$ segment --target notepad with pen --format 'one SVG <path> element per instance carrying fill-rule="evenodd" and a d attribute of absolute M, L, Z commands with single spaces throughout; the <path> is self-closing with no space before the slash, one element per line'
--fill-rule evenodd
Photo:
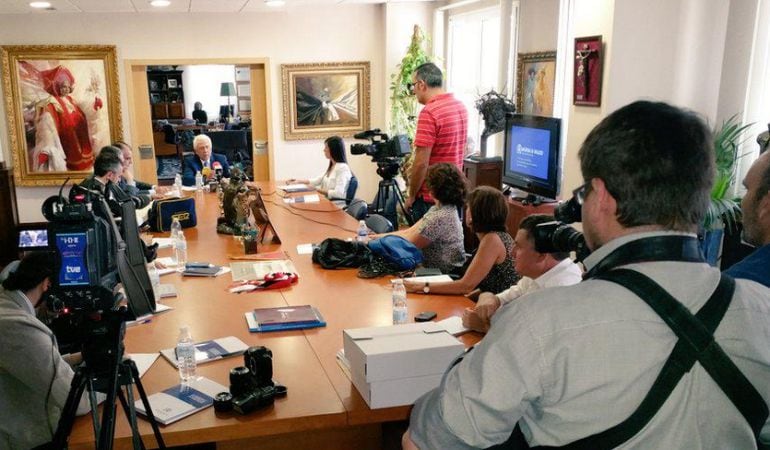
<path fill-rule="evenodd" d="M 267 308 L 259 308 L 244 314 L 250 331 L 255 332 L 263 332 L 289 330 L 313 328 L 326 326 L 326 322 L 316 307 L 308 305 L 303 305 L 299 306 L 291 306 Z"/>

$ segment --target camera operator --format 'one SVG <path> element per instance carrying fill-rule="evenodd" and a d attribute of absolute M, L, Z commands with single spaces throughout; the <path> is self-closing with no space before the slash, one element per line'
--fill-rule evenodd
<path fill-rule="evenodd" d="M 497 294 L 490 292 L 482 292 L 479 296 L 475 309 L 468 308 L 463 314 L 463 325 L 476 331 L 487 332 L 491 324 L 490 319 L 500 307 L 507 304 L 524 295 L 545 288 L 578 284 L 582 279 L 582 269 L 570 259 L 568 252 L 544 253 L 538 252 L 535 247 L 535 240 L 534 236 L 535 228 L 538 224 L 554 221 L 553 215 L 533 214 L 522 219 L 514 240 L 514 256 L 516 272 L 523 277 L 516 284 Z"/>
<path fill-rule="evenodd" d="M 765 413 L 770 394 L 770 290 L 756 283 L 737 279 L 731 296 L 730 279 L 720 282 L 720 271 L 704 262 L 695 234 L 707 208 L 715 171 L 712 136 L 704 122 L 697 115 L 666 104 L 638 101 L 613 112 L 590 132 L 578 154 L 585 183 L 574 192 L 582 202 L 582 220 L 587 244 L 593 252 L 585 261 L 587 277 L 577 285 L 542 290 L 518 299 L 498 312 L 496 322 L 484 339 L 445 373 L 441 386 L 417 400 L 411 414 L 410 430 L 403 436 L 404 449 L 469 449 L 525 441 L 531 446 L 561 446 L 581 440 L 579 448 L 757 448 L 757 441 L 770 442 L 770 423 Z M 688 324 L 686 310 L 698 315 L 698 326 L 712 334 L 704 323 L 708 315 L 714 331 L 710 343 L 689 348 L 690 339 L 678 339 L 673 327 L 682 332 L 684 326 L 670 326 L 656 311 L 661 304 Z M 649 303 L 631 291 L 645 285 L 641 279 L 624 285 L 603 278 L 634 274 L 646 276 L 670 295 L 644 295 Z M 674 377 L 668 389 L 652 388 L 664 366 Z M 599 444 L 593 436 L 612 429 L 612 438 Z M 635 414 L 643 400 L 653 408 Z M 738 389 L 745 401 L 724 394 Z M 708 300 L 719 287 L 718 303 Z M 729 373 L 727 381 L 714 366 Z M 621 439 L 614 438 L 619 425 Z M 679 358 L 666 362 L 672 353 Z"/>
<path fill-rule="evenodd" d="M 0 443 L 0 448 L 25 449 L 39 445 L 51 440 L 70 389 L 73 372 L 66 358 L 60 355 L 53 332 L 36 317 L 36 310 L 45 309 L 44 294 L 51 285 L 51 277 L 55 276 L 53 269 L 56 261 L 50 253 L 29 253 L 3 283 L 0 292 L 0 342 L 4 343 L 0 356 Z M 77 412 L 81 416 L 90 410 L 87 396 L 82 396 Z M 78 362 L 79 356 L 69 358 L 69 362 Z"/>
<path fill-rule="evenodd" d="M 434 204 L 434 200 L 424 182 L 429 167 L 440 162 L 447 162 L 456 166 L 462 171 L 467 135 L 467 111 L 464 105 L 443 89 L 443 78 L 441 70 L 434 63 L 425 63 L 416 68 L 412 76 L 412 82 L 409 87 L 416 97 L 419 103 L 425 106 L 419 114 L 414 143 L 415 150 L 409 175 L 409 195 L 405 203 L 406 208 L 411 210 L 413 221 L 417 222 L 428 210 Z"/>

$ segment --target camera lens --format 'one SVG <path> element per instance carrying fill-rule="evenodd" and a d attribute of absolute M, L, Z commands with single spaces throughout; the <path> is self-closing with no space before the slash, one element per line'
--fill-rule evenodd
<path fill-rule="evenodd" d="M 246 367 L 240 366 L 232 369 L 231 368 L 229 377 L 230 381 L 230 392 L 235 397 L 239 397 L 252 391 L 251 371 Z"/>

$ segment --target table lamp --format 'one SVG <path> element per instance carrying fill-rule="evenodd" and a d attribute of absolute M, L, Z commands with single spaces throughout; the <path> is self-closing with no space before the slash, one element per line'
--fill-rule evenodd
<path fill-rule="evenodd" d="M 235 87 L 233 82 L 222 82 L 220 89 L 220 96 L 226 96 L 228 100 L 227 110 L 228 114 L 228 121 L 232 115 L 232 109 L 230 101 L 230 97 L 236 95 Z"/>

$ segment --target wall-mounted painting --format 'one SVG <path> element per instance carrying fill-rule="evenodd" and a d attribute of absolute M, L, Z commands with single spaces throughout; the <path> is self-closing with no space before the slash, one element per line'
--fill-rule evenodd
<path fill-rule="evenodd" d="M 122 138 L 117 72 L 116 51 L 114 46 L 83 45 L 79 46 L 2 46 L 3 86 L 11 149 L 13 154 L 15 180 L 18 185 L 58 185 L 68 177 L 78 181 L 91 173 L 95 157 L 100 148 Z"/>
<path fill-rule="evenodd" d="M 284 140 L 299 140 L 322 139 L 333 135 L 348 136 L 368 129 L 370 124 L 370 62 L 346 62 L 336 63 L 282 64 L 283 107 L 284 113 Z"/>
<path fill-rule="evenodd" d="M 518 54 L 517 71 L 517 112 L 521 114 L 544 116 L 548 117 L 553 116 L 555 83 L 556 54 L 555 50 L 550 52 L 522 53 Z"/>
<path fill-rule="evenodd" d="M 602 74 L 602 35 L 595 36 L 576 38 L 574 51 L 575 57 L 574 61 L 573 100 L 573 105 L 600 106 L 601 102 Z"/>

